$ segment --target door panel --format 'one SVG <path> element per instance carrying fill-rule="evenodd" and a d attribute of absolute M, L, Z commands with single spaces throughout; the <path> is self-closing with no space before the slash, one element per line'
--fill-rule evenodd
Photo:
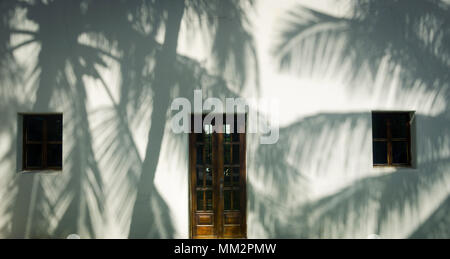
<path fill-rule="evenodd" d="M 214 193 L 216 182 L 217 182 L 213 162 L 216 155 L 213 146 L 216 142 L 215 137 L 212 133 L 211 125 L 204 127 L 202 134 L 191 134 L 191 139 L 195 140 L 192 147 L 193 153 L 191 153 L 191 162 L 194 166 L 194 170 L 191 170 L 191 211 L 193 212 L 191 216 L 196 227 L 193 230 L 192 235 L 202 238 L 212 238 L 217 236 L 217 225 L 214 210 L 215 201 L 217 197 Z"/>
<path fill-rule="evenodd" d="M 237 133 L 237 126 L 233 132 L 231 125 L 224 123 L 220 125 L 224 129 L 223 133 L 212 132 L 215 121 L 210 125 L 203 125 L 203 133 L 200 134 L 190 133 L 190 177 L 191 183 L 190 194 L 191 200 L 190 204 L 191 208 L 191 238 L 246 238 L 246 202 L 245 149 L 245 133 Z M 234 119 L 236 124 L 236 115 Z"/>

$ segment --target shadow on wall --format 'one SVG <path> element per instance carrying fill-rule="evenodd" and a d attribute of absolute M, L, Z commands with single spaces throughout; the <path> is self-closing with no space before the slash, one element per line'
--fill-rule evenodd
<path fill-rule="evenodd" d="M 2 179 L 8 179 L 0 190 L 3 198 L 0 208 L 0 236 L 22 238 L 64 237 L 73 232 L 85 237 L 94 237 L 171 238 L 175 233 L 169 208 L 155 187 L 154 180 L 171 99 L 178 96 L 191 96 L 194 88 L 204 88 L 211 96 L 231 95 L 226 80 L 236 82 L 234 90 L 241 91 L 249 78 L 248 73 L 257 77 L 256 57 L 251 35 L 247 31 L 246 9 L 251 8 L 251 3 L 232 0 L 222 1 L 160 1 L 148 0 L 130 1 L 88 0 L 19 1 L 13 0 L 0 2 L 0 11 L 1 94 L 1 118 L 8 123 L 0 125 L 2 136 L 2 150 L 7 150 L 1 158 Z M 64 172 L 56 175 L 42 174 L 18 174 L 10 162 L 16 160 L 16 132 L 17 112 L 44 112 L 61 110 L 64 114 Z M 200 19 L 201 34 L 211 37 L 211 56 L 217 65 L 213 69 L 224 73 L 209 73 L 210 69 L 191 59 L 180 55 L 176 52 L 181 21 L 185 15 L 192 15 Z M 97 85 L 109 98 L 109 107 L 92 110 L 88 101 Z M 141 157 L 136 142 L 136 128 L 143 128 L 148 132 L 145 154 Z M 117 100 L 113 93 L 115 88 L 105 76 L 117 69 L 120 75 L 117 79 L 120 96 Z M 163 43 L 157 42 L 155 37 L 160 30 L 165 31 Z M 218 19 L 219 15 L 231 19 Z"/>
<path fill-rule="evenodd" d="M 430 217 L 411 235 L 411 238 L 420 238 L 418 239 L 430 238 L 445 239 L 450 236 L 449 226 L 450 226 L 449 218 L 448 216 L 450 212 L 450 197 L 448 197 Z"/>
<path fill-rule="evenodd" d="M 436 90 L 447 100 L 449 96 L 449 76 L 448 71 L 450 55 L 450 35 L 447 30 L 450 25 L 450 9 L 448 1 L 420 0 L 379 1 L 373 0 L 350 0 L 349 4 L 350 10 L 346 17 L 339 17 L 306 8 L 299 4 L 288 12 L 282 19 L 278 37 L 275 37 L 274 55 L 277 60 L 281 70 L 315 78 L 328 77 L 332 79 L 342 81 L 343 85 L 349 86 L 349 92 L 357 91 L 361 88 L 373 93 L 368 85 L 376 86 L 378 82 L 385 86 L 386 93 L 390 86 L 389 82 L 395 77 L 404 89 L 412 88 L 419 85 L 429 91 Z M 364 80 L 369 77 L 370 81 Z"/>
<path fill-rule="evenodd" d="M 367 159 L 368 165 L 358 165 L 354 167 L 344 162 L 332 169 L 327 167 L 325 172 L 308 170 L 302 171 L 301 168 L 314 168 L 309 165 L 316 163 L 316 159 L 309 159 L 317 152 L 322 152 L 324 160 L 332 161 L 337 157 L 344 159 L 353 157 L 354 153 L 371 156 L 371 143 L 370 114 L 320 114 L 306 119 L 280 130 L 280 152 L 260 147 L 258 157 L 276 153 L 278 162 L 284 165 L 279 167 L 266 165 L 251 182 L 267 179 L 266 186 L 276 186 L 271 190 L 263 190 L 250 186 L 249 196 L 250 210 L 269 238 L 365 238 L 371 234 L 375 233 L 384 237 L 444 237 L 449 222 L 441 214 L 448 209 L 448 196 L 450 192 L 450 155 L 448 149 L 450 142 L 450 121 L 444 117 L 416 116 L 420 137 L 417 141 L 418 164 L 416 169 L 399 169 L 388 172 L 371 172 L 371 157 Z M 316 176 L 321 181 L 330 182 L 336 172 L 345 184 L 330 194 L 317 198 L 310 198 L 311 190 L 317 182 L 312 181 Z M 356 126 L 358 121 L 364 125 L 364 130 L 367 134 L 357 135 L 357 127 L 341 127 L 349 122 Z M 337 136 L 351 136 L 347 142 L 339 143 Z M 294 153 L 298 163 L 289 163 L 289 154 Z M 331 128 L 332 134 L 327 137 L 321 134 Z M 293 170 L 283 170 L 287 164 L 291 164 Z M 339 147 L 347 148 L 343 154 Z M 301 179 L 302 186 L 294 179 Z M 354 143 L 364 143 L 358 147 Z M 355 170 L 351 174 L 345 170 Z M 370 142 L 364 142 L 368 137 Z M 284 190 L 279 193 L 274 190 Z"/>
<path fill-rule="evenodd" d="M 250 196 L 250 208 L 267 237 L 305 237 L 364 238 L 373 233 L 386 237 L 444 237 L 449 222 L 441 216 L 448 209 L 450 154 L 448 149 L 450 126 L 448 100 L 450 96 L 449 78 L 450 64 L 450 33 L 450 7 L 447 1 L 394 1 L 356 0 L 351 2 L 351 13 L 346 17 L 337 17 L 300 6 L 292 9 L 283 18 L 283 27 L 274 51 L 281 69 L 312 78 L 336 75 L 348 88 L 349 93 L 362 90 L 372 94 L 372 86 L 382 85 L 382 92 L 388 93 L 395 79 L 400 86 L 400 90 L 423 90 L 430 92 L 445 100 L 445 108 L 435 116 L 417 115 L 417 169 L 398 169 L 391 172 L 371 170 L 371 129 L 370 116 L 366 114 L 321 114 L 304 119 L 280 130 L 280 143 L 272 149 L 261 146 L 256 151 L 260 156 L 272 158 L 283 166 L 261 165 L 258 179 L 253 179 Z M 325 175 L 324 181 L 337 181 L 338 190 L 328 190 L 324 197 L 309 199 L 309 190 L 318 186 L 308 182 Z M 296 194 L 296 198 L 287 200 L 277 192 L 258 189 L 258 182 L 262 178 L 272 179 L 268 185 L 287 193 Z M 307 188 L 290 184 L 299 173 L 306 182 Z M 368 80 L 363 78 L 368 74 L 372 76 Z M 336 178 L 351 179 L 346 182 Z"/>
<path fill-rule="evenodd" d="M 251 205 L 259 216 L 258 222 L 265 224 L 267 236 L 292 237 L 365 237 L 373 232 L 390 236 L 408 236 L 413 229 L 402 229 L 406 225 L 419 225 L 428 212 L 434 209 L 431 201 L 448 196 L 448 152 L 447 148 L 448 107 L 441 114 L 435 117 L 418 116 L 417 121 L 421 124 L 426 124 L 418 140 L 418 169 L 410 171 L 401 170 L 379 176 L 367 176 L 367 165 L 371 164 L 370 158 L 361 158 L 361 154 L 370 154 L 370 117 L 363 114 L 322 114 L 308 118 L 287 127 L 280 132 L 281 138 L 276 151 L 263 147 L 259 147 L 260 156 L 269 156 L 282 163 L 284 167 L 261 166 L 264 177 L 279 176 L 272 179 L 275 189 L 285 189 L 294 174 L 288 172 L 301 172 L 307 183 L 311 177 L 326 175 L 325 181 L 331 181 L 333 173 L 343 167 L 346 174 L 338 177 L 347 178 L 351 175 L 359 176 L 339 190 L 316 201 L 308 201 L 308 188 L 292 187 L 284 193 L 297 193 L 302 198 L 282 203 L 269 201 L 285 200 L 270 197 L 262 191 L 253 193 Z M 349 18 L 336 17 L 302 7 L 294 8 L 283 18 L 285 27 L 281 31 L 275 51 L 282 70 L 288 70 L 309 77 L 338 76 L 351 92 L 360 90 L 355 86 L 369 85 L 361 88 L 371 93 L 371 86 L 382 85 L 384 93 L 390 89 L 389 81 L 397 79 L 403 89 L 425 89 L 436 92 L 446 101 L 449 95 L 448 78 L 449 62 L 448 28 L 450 19 L 448 4 L 441 1 L 368 1 L 352 1 L 353 12 Z M 406 215 L 415 209 L 417 219 L 408 222 Z M 394 212 L 405 217 L 395 224 Z M 361 75 L 372 74 L 372 80 L 366 81 Z M 294 166 L 295 170 L 285 170 L 286 165 Z M 434 193 L 438 196 L 431 199 L 428 193 Z M 267 209 L 266 205 L 273 206 L 278 209 Z M 269 216 L 273 220 L 263 220 Z M 393 228 L 397 233 L 389 233 Z M 386 77 L 382 72 L 392 75 Z M 357 161 L 350 159 L 358 156 Z"/>
<path fill-rule="evenodd" d="M 191 97 L 193 88 L 201 88 L 210 96 L 235 96 L 248 82 L 249 74 L 258 79 L 256 55 L 245 14 L 251 3 L 236 0 L 158 1 L 61 0 L 45 1 L 10 1 L 0 2 L 1 119 L 7 122 L 0 124 L 1 150 L 6 150 L 0 160 L 1 180 L 0 235 L 6 237 L 65 237 L 70 233 L 79 233 L 83 237 L 174 237 L 176 231 L 170 209 L 155 187 L 154 180 L 165 129 L 170 115 L 167 110 L 171 99 L 178 96 Z M 255 179 L 249 179 L 249 210 L 267 237 L 364 237 L 375 232 L 383 236 L 440 237 L 447 235 L 441 228 L 449 223 L 442 215 L 448 210 L 449 134 L 448 106 L 439 116 L 417 116 L 420 133 L 417 144 L 418 164 L 416 170 L 399 170 L 381 175 L 369 175 L 360 170 L 368 160 L 349 160 L 355 154 L 370 153 L 370 117 L 366 114 L 324 114 L 305 119 L 280 130 L 280 143 L 270 146 L 259 146 L 254 158 Z M 429 91 L 437 91 L 446 100 L 450 97 L 448 83 L 450 35 L 443 28 L 450 27 L 449 6 L 441 1 L 400 1 L 356 0 L 351 18 L 338 18 L 301 8 L 289 17 L 291 23 L 280 37 L 282 43 L 278 48 L 282 67 L 313 71 L 328 70 L 329 74 L 345 75 L 348 85 L 355 86 L 364 71 L 369 71 L 375 80 L 382 60 L 388 60 L 390 72 L 400 67 L 399 80 L 404 87 L 419 85 Z M 14 173 L 16 149 L 16 112 L 44 111 L 57 110 L 64 112 L 64 172 L 59 175 L 26 175 Z M 202 34 L 211 36 L 211 53 L 216 65 L 211 70 L 194 60 L 176 53 L 180 27 L 183 17 L 188 14 L 200 18 Z M 353 148 L 341 150 L 334 163 L 348 169 L 351 180 L 332 193 L 318 199 L 310 199 L 311 177 L 333 175 L 333 169 L 328 161 L 334 155 L 336 145 Z M 92 86 L 99 86 L 109 98 L 110 106 L 93 111 L 87 103 Z M 136 129 L 145 129 L 147 142 L 144 156 L 139 155 Z M 115 85 L 110 85 L 104 71 L 112 73 L 118 67 L 119 98 L 113 95 Z M 156 34 L 165 29 L 163 42 L 155 41 Z M 257 180 L 272 188 L 260 190 Z M 36 53 L 26 57 L 27 50 L 34 49 Z M 316 53 L 307 59 L 304 53 Z M 234 82 L 236 87 L 231 87 L 228 82 Z M 217 19 L 225 16 L 233 19 Z"/>

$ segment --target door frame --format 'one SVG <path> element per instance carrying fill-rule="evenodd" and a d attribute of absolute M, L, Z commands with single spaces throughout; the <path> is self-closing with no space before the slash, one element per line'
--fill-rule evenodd
<path fill-rule="evenodd" d="M 202 116 L 202 129 L 203 127 L 203 119 L 208 113 L 191 113 L 189 117 L 189 126 L 190 132 L 188 135 L 188 188 L 189 207 L 188 209 L 189 217 L 188 215 L 189 225 L 189 239 L 193 239 L 193 227 L 195 226 L 194 217 L 195 213 L 192 196 L 194 190 L 192 180 L 192 174 L 195 173 L 195 162 L 192 158 L 194 148 L 195 139 L 196 137 L 193 131 L 193 120 L 196 115 Z M 241 169 L 243 171 L 241 175 L 243 180 L 240 188 L 244 202 L 241 202 L 241 227 L 243 231 L 242 236 L 243 239 L 247 239 L 247 203 L 248 199 L 247 190 L 247 128 L 248 130 L 247 121 L 247 113 L 244 113 L 245 128 L 245 132 L 243 135 L 243 140 L 242 144 L 240 148 Z M 225 239 L 227 238 L 221 237 L 216 237 L 216 239 Z M 243 114 L 241 113 L 235 113 L 233 115 Z M 225 117 L 227 113 L 222 114 Z"/>

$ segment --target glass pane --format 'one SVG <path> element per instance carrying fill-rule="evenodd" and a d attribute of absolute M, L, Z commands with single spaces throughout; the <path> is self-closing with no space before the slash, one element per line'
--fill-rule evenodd
<path fill-rule="evenodd" d="M 387 164 L 387 143 L 385 142 L 373 142 L 373 163 L 376 164 Z"/>
<path fill-rule="evenodd" d="M 212 210 L 213 202 L 212 195 L 212 191 L 206 191 L 206 210 Z"/>
<path fill-rule="evenodd" d="M 239 190 L 238 192 L 237 190 L 233 192 L 233 209 L 235 210 L 239 210 L 240 208 L 240 201 Z"/>
<path fill-rule="evenodd" d="M 49 141 L 62 141 L 62 128 L 63 126 L 62 115 L 52 115 L 47 117 L 47 128 L 48 134 L 47 132 L 47 137 Z"/>
<path fill-rule="evenodd" d="M 234 144 L 236 145 L 233 145 L 232 155 L 233 157 L 233 164 L 239 164 L 239 144 Z"/>
<path fill-rule="evenodd" d="M 227 190 L 225 190 L 224 193 L 224 210 L 231 210 L 231 191 Z"/>
<path fill-rule="evenodd" d="M 203 134 L 199 133 L 195 133 L 197 143 L 198 142 L 199 143 L 203 142 L 204 138 Z"/>
<path fill-rule="evenodd" d="M 240 125 L 238 124 L 239 120 L 238 121 L 238 116 L 243 116 L 241 115 L 236 115 L 234 121 L 235 119 L 234 126 L 235 124 L 234 130 L 232 135 L 232 139 L 234 142 L 239 141 L 239 138 L 238 129 L 244 129 L 245 127 L 245 125 Z"/>
<path fill-rule="evenodd" d="M 213 178 L 212 173 L 212 168 L 207 167 L 206 170 L 206 186 L 212 186 L 212 180 L 213 182 L 212 176 Z"/>
<path fill-rule="evenodd" d="M 30 144 L 26 146 L 26 166 L 29 167 L 41 167 L 42 165 L 42 145 L 38 144 Z"/>
<path fill-rule="evenodd" d="M 49 144 L 47 147 L 47 165 L 50 167 L 61 167 L 62 165 L 62 145 L 60 144 Z"/>
<path fill-rule="evenodd" d="M 224 171 L 224 185 L 227 186 L 231 186 L 231 182 L 232 170 L 231 168 L 225 168 Z"/>
<path fill-rule="evenodd" d="M 386 118 L 384 115 L 380 114 L 373 113 L 372 116 L 372 124 L 373 134 L 373 138 L 387 138 Z"/>
<path fill-rule="evenodd" d="M 239 168 L 233 168 L 233 174 L 232 179 L 233 181 L 233 185 L 238 186 L 239 184 Z"/>
<path fill-rule="evenodd" d="M 409 114 L 402 113 L 400 114 L 394 114 L 391 119 L 391 125 L 392 137 L 395 138 L 406 138 L 408 134 L 407 128 L 407 124 L 409 120 Z"/>
<path fill-rule="evenodd" d="M 226 124 L 225 126 L 224 124 L 224 142 L 229 143 L 227 142 L 231 142 L 231 126 L 230 124 Z"/>
<path fill-rule="evenodd" d="M 206 159 L 205 164 L 211 164 L 212 158 L 212 143 L 210 139 L 209 138 L 208 142 L 205 143 L 205 157 Z"/>
<path fill-rule="evenodd" d="M 392 142 L 392 147 L 393 163 L 398 164 L 406 164 L 408 163 L 407 154 L 408 145 L 407 142 Z"/>
<path fill-rule="evenodd" d="M 197 163 L 198 165 L 202 165 L 203 163 L 203 145 L 197 145 L 197 152 L 196 157 Z"/>
<path fill-rule="evenodd" d="M 203 197 L 203 191 L 197 191 L 197 210 L 204 210 Z"/>
<path fill-rule="evenodd" d="M 224 163 L 226 164 L 230 164 L 231 162 L 231 146 L 229 145 L 224 145 Z"/>
<path fill-rule="evenodd" d="M 203 168 L 198 168 L 197 166 L 197 177 L 196 175 L 197 179 L 197 186 L 202 187 L 203 185 Z"/>
<path fill-rule="evenodd" d="M 26 124 L 27 140 L 30 141 L 42 141 L 43 139 L 43 117 L 39 116 L 26 116 Z"/>
<path fill-rule="evenodd" d="M 211 164 L 212 160 L 212 125 L 204 125 L 204 134 L 205 152 L 205 164 Z"/>

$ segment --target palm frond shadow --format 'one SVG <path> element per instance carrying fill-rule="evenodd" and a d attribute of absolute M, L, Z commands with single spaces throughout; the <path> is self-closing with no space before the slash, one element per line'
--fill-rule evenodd
<path fill-rule="evenodd" d="M 55 177 L 32 174 L 14 176 L 18 186 L 11 211 L 12 218 L 8 232 L 10 237 L 64 237 L 71 233 L 79 233 L 86 237 L 95 237 L 101 224 L 103 198 L 102 181 L 92 147 L 86 102 L 86 93 L 82 77 L 88 74 L 86 68 L 91 68 L 97 65 L 105 65 L 100 56 L 101 51 L 78 43 L 78 38 L 83 31 L 83 23 L 74 23 L 68 31 L 65 20 L 68 16 L 74 21 L 80 21 L 81 12 L 80 7 L 80 2 L 74 1 L 68 2 L 55 1 L 47 3 L 39 2 L 26 4 L 26 18 L 40 25 L 37 32 L 26 32 L 36 38 L 5 50 L 17 50 L 21 47 L 36 42 L 40 45 L 39 55 L 35 67 L 31 73 L 38 74 L 34 83 L 36 91 L 36 99 L 33 110 L 47 111 L 52 105 L 66 111 L 64 128 L 71 132 L 71 141 L 66 141 L 68 149 L 66 153 L 70 159 L 66 159 L 65 170 L 70 170 L 70 174 L 62 173 L 60 177 Z M 22 4 L 11 1 L 12 5 L 11 10 L 15 10 L 23 8 Z M 53 96 L 60 96 L 61 103 L 49 103 Z M 14 57 L 11 51 L 5 53 L 11 57 L 10 64 L 14 64 Z M 2 37 L 2 43 L 10 44 L 9 40 Z M 7 28 L 7 32 L 13 34 L 18 31 Z M 15 109 L 21 111 L 28 111 L 31 107 Z M 21 77 L 18 73 L 11 74 Z M 3 90 L 10 87 L 2 87 Z M 10 121 L 19 120 L 15 118 Z"/>
<path fill-rule="evenodd" d="M 445 239 L 450 235 L 449 231 L 449 227 L 450 223 L 448 219 L 448 215 L 450 207 L 450 198 L 447 198 L 433 213 L 413 234 L 409 237 L 413 239 L 418 238 L 420 239 L 429 238 Z"/>
<path fill-rule="evenodd" d="M 250 74 L 257 75 L 257 61 L 247 62 L 256 58 L 253 42 L 247 30 L 248 23 L 240 1 L 190 1 L 185 4 L 181 0 L 172 5 L 162 1 L 117 1 L 113 3 L 103 0 L 55 1 L 7 1 L 0 4 L 1 23 L 0 28 L 1 79 L 10 81 L 0 88 L 2 98 L 12 97 L 4 102 L 11 110 L 26 111 L 33 110 L 48 111 L 52 107 L 60 107 L 64 112 L 64 133 L 71 136 L 65 143 L 65 156 L 64 173 L 58 177 L 29 174 L 11 176 L 9 198 L 2 210 L 12 218 L 11 223 L 4 223 L 6 235 L 12 237 L 64 237 L 70 233 L 78 233 L 85 237 L 126 236 L 129 230 L 131 211 L 135 202 L 137 185 L 149 198 L 149 204 L 138 204 L 145 220 L 138 228 L 146 230 L 145 237 L 172 237 L 174 233 L 169 209 L 153 183 L 159 152 L 153 152 L 159 148 L 156 140 L 167 134 L 151 137 L 152 154 L 141 157 L 136 142 L 136 129 L 164 128 L 168 119 L 165 115 L 168 110 L 154 111 L 164 106 L 157 104 L 167 96 L 176 97 L 183 96 L 191 98 L 193 88 L 207 88 L 208 95 L 228 97 L 231 93 L 221 71 L 229 71 L 227 80 L 235 81 L 236 91 L 241 91 Z M 216 59 L 218 73 L 214 76 L 199 62 L 169 51 L 176 45 L 176 38 L 161 44 L 154 39 L 161 28 L 170 29 L 173 24 L 170 17 L 174 14 L 175 8 L 181 2 L 184 6 L 179 19 L 187 9 L 212 26 L 203 32 L 215 38 L 211 51 Z M 100 83 L 111 99 L 112 107 L 92 112 L 87 105 L 88 93 L 86 78 Z M 115 100 L 107 83 L 102 76 L 102 70 L 112 70 L 118 66 L 121 78 L 119 101 Z M 25 71 L 16 61 L 15 53 L 28 46 L 36 46 L 38 55 L 35 64 L 27 63 Z M 25 78 L 36 100 L 21 100 L 26 104 L 14 103 L 23 91 L 8 86 L 21 85 L 15 81 Z M 170 55 L 175 57 L 174 69 L 176 76 L 165 75 L 168 67 L 160 67 Z M 2 124 L 0 130 L 14 136 L 15 126 Z M 12 142 L 9 152 L 2 157 L 3 162 L 17 155 Z M 177 147 L 182 138 L 172 136 L 168 142 Z M 22 41 L 10 40 L 17 35 L 27 35 Z M 16 114 L 10 113 L 2 117 L 15 121 Z M 141 174 L 149 174 L 149 181 L 140 181 Z M 228 42 L 225 50 L 221 40 Z M 102 122 L 91 126 L 92 120 Z M 232 26 L 227 21 L 235 21 Z M 246 68 L 251 65 L 255 70 Z"/>
<path fill-rule="evenodd" d="M 308 190 L 297 185 L 290 185 L 283 182 L 273 181 L 273 185 L 279 186 L 275 189 L 288 188 L 287 192 L 307 197 L 303 200 L 287 200 L 283 202 L 279 199 L 272 197 L 276 202 L 271 202 L 263 191 L 255 188 L 254 195 L 250 198 L 251 210 L 259 216 L 259 222 L 263 222 L 268 235 L 284 238 L 300 237 L 305 238 L 365 238 L 370 234 L 375 233 L 385 237 L 435 237 L 444 234 L 437 229 L 437 225 L 447 224 L 445 220 L 437 223 L 437 219 L 442 219 L 442 210 L 447 210 L 444 200 L 448 198 L 450 176 L 448 172 L 450 160 L 445 154 L 445 148 L 450 138 L 447 120 L 444 116 L 431 117 L 419 115 L 415 117 L 421 123 L 422 139 L 417 140 L 417 154 L 418 164 L 416 169 L 398 169 L 393 172 L 374 175 L 369 174 L 371 169 L 362 165 L 353 166 L 340 161 L 341 167 L 345 165 L 343 170 L 354 171 L 351 178 L 342 187 L 319 199 L 308 199 Z M 360 145 L 359 140 L 366 139 L 365 134 L 355 134 L 359 120 L 363 131 L 370 133 L 370 116 L 366 114 L 320 114 L 302 120 L 283 129 L 283 137 L 292 144 L 282 145 L 297 158 L 294 164 L 298 169 L 305 165 L 306 178 L 319 175 L 311 170 L 318 167 L 308 167 L 304 157 L 310 159 L 317 150 L 323 153 L 329 165 L 341 145 L 349 147 L 341 157 L 352 157 L 352 152 L 371 154 L 365 149 L 370 147 L 370 141 Z M 349 127 L 342 127 L 352 120 L 349 135 L 354 137 L 348 143 L 323 142 L 323 138 L 333 139 L 335 136 L 324 137 L 320 132 L 332 127 L 334 132 L 349 132 Z M 328 178 L 335 170 L 327 167 L 319 168 Z M 433 215 L 433 207 L 442 203 Z M 283 171 L 282 177 L 289 179 L 289 175 Z M 359 148 L 351 143 L 358 143 Z M 329 147 L 332 151 L 327 155 Z M 346 175 L 339 174 L 343 179 Z"/>
<path fill-rule="evenodd" d="M 384 72 L 387 76 L 386 81 L 398 77 L 402 87 L 407 89 L 418 83 L 427 89 L 432 90 L 438 87 L 443 90 L 440 94 L 449 97 L 448 72 L 450 65 L 449 34 L 447 28 L 450 23 L 450 6 L 447 2 L 430 0 L 431 1 L 391 1 L 355 0 L 350 2 L 352 6 L 352 12 L 343 18 L 319 12 L 300 5 L 288 12 L 284 20 L 278 37 L 273 52 L 281 69 L 315 78 L 332 77 L 336 80 L 336 73 L 344 85 L 348 85 L 352 91 L 362 84 L 373 85 L 364 78 L 371 74 L 371 80 L 375 80 L 383 63 L 386 67 Z M 371 91 L 368 85 L 365 90 Z"/>
<path fill-rule="evenodd" d="M 381 85 L 383 91 L 388 91 L 392 81 L 396 79 L 403 90 L 433 92 L 445 99 L 445 109 L 437 116 L 416 116 L 421 126 L 421 138 L 417 140 L 417 168 L 411 171 L 398 169 L 391 173 L 375 176 L 368 174 L 372 169 L 362 165 L 371 163 L 370 158 L 351 160 L 351 156 L 360 158 L 362 154 L 370 154 L 370 116 L 361 114 L 319 114 L 290 125 L 280 135 L 289 137 L 286 161 L 293 162 L 306 177 L 333 176 L 333 165 L 347 168 L 345 178 L 350 175 L 352 180 L 324 197 L 299 204 L 285 213 L 283 222 L 274 233 L 283 237 L 298 237 L 298 232 L 304 237 L 365 237 L 369 234 L 376 233 L 386 237 L 433 236 L 438 223 L 434 221 L 446 207 L 445 199 L 448 195 L 448 157 L 445 150 L 448 140 L 448 102 L 449 92 L 448 73 L 450 66 L 449 37 L 450 7 L 447 1 L 394 1 L 356 0 L 351 2 L 351 13 L 345 16 L 335 16 L 310 9 L 300 5 L 288 12 L 282 22 L 279 36 L 273 51 L 281 70 L 294 72 L 308 78 L 332 78 L 341 82 L 348 87 L 349 94 L 361 90 L 371 93 L 373 86 Z M 422 221 L 434 210 L 425 203 L 432 203 L 437 207 L 442 202 L 441 208 L 421 227 Z M 341 160 L 334 160 L 337 151 L 345 154 Z M 346 146 L 345 150 L 337 150 L 336 146 Z M 359 122 L 348 122 L 360 116 Z M 351 132 L 348 137 L 340 132 Z M 435 196 L 436 202 L 431 198 L 432 192 Z"/>
<path fill-rule="evenodd" d="M 102 166 L 108 173 L 107 189 L 111 190 L 111 194 L 105 194 L 113 200 L 118 212 L 117 219 L 122 230 L 121 232 L 126 233 L 129 226 L 129 218 L 136 193 L 136 187 L 139 182 L 139 175 L 143 163 L 136 141 L 137 137 L 131 128 L 143 128 L 145 133 L 150 126 L 144 119 L 152 108 L 152 101 L 147 97 L 147 101 L 143 101 L 133 115 L 126 118 L 121 106 L 117 104 L 94 112 L 92 116 L 98 116 L 97 123 L 93 128 L 96 150 L 98 150 L 98 159 Z M 230 91 L 224 79 L 216 75 L 211 75 L 199 62 L 178 54 L 176 68 L 177 86 L 173 89 L 172 98 L 183 97 L 192 100 L 192 93 L 194 89 L 202 89 L 206 95 L 212 95 L 218 97 L 236 96 L 236 94 Z M 151 197 L 152 208 L 157 208 L 146 212 L 153 217 L 154 224 L 150 228 L 149 237 L 173 237 L 174 230 L 170 221 L 170 209 L 165 205 L 153 182 L 146 187 L 152 192 Z M 169 134 L 166 130 L 164 137 L 168 134 L 167 150 L 183 150 L 185 135 L 175 134 Z M 186 158 L 179 158 L 175 161 L 172 154 L 172 163 L 177 163 L 181 166 Z M 166 121 L 170 120 L 170 113 Z"/>

